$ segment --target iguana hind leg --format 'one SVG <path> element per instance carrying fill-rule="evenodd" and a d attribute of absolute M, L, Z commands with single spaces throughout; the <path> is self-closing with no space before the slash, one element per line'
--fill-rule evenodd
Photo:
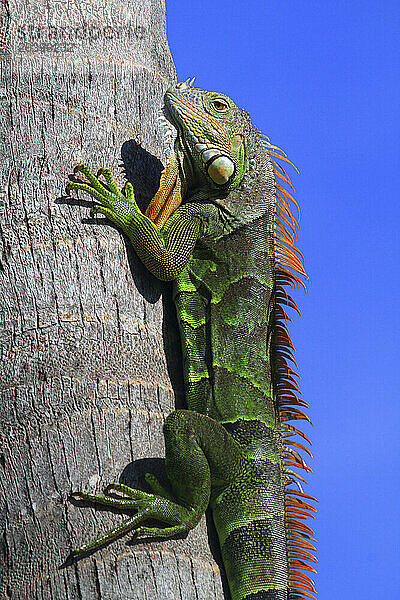
<path fill-rule="evenodd" d="M 135 537 L 168 537 L 188 531 L 196 526 L 209 504 L 212 485 L 224 486 L 229 484 L 240 461 L 241 450 L 239 446 L 221 425 L 212 419 L 191 411 L 179 410 L 168 416 L 164 425 L 164 432 L 166 447 L 166 469 L 172 492 L 166 491 L 150 473 L 145 477 L 155 493 L 150 494 L 115 482 L 107 487 L 104 496 L 75 491 L 74 497 L 123 510 L 137 510 L 136 514 L 91 542 L 74 550 L 73 555 L 81 554 L 99 547 L 108 541 L 126 532 L 133 530 Z M 148 519 L 157 520 L 168 527 L 144 527 L 139 524 Z M 111 491 L 122 493 L 125 497 L 116 498 L 107 494 Z"/>

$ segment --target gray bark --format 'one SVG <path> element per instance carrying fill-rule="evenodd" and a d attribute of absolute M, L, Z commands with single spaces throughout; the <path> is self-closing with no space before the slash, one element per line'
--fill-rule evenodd
<path fill-rule="evenodd" d="M 162 422 L 175 403 L 170 374 L 177 376 L 176 339 L 168 326 L 173 311 L 163 318 L 162 297 L 166 289 L 145 272 L 118 231 L 104 221 L 89 218 L 87 197 L 71 202 L 62 197 L 67 175 L 76 163 L 110 167 L 121 186 L 126 176 L 132 181 L 141 202 L 147 202 L 157 188 L 165 145 L 156 120 L 164 91 L 176 78 L 165 35 L 165 9 L 162 0 L 93 0 L 89 1 L 1 0 L 0 214 L 1 424 L 0 484 L 2 537 L 0 599 L 106 600 L 202 599 L 223 598 L 218 569 L 209 549 L 205 521 L 185 539 L 126 544 L 127 536 L 70 565 L 63 565 L 70 551 L 121 521 L 124 515 L 68 501 L 71 490 L 102 491 L 112 480 L 138 485 L 142 471 L 159 463 L 143 459 L 163 457 Z"/>

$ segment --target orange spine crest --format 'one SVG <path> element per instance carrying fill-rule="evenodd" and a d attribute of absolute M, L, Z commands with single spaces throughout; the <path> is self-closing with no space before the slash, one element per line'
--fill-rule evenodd
<path fill-rule="evenodd" d="M 311 445 L 309 438 L 297 428 L 286 422 L 305 420 L 311 423 L 309 417 L 296 406 L 308 408 L 308 403 L 299 398 L 301 394 L 299 386 L 295 378 L 299 376 L 287 362 L 293 363 L 297 367 L 294 355 L 295 350 L 287 326 L 291 320 L 283 307 L 291 308 L 300 314 L 297 304 L 287 292 L 286 287 L 296 289 L 300 284 L 305 288 L 304 279 L 308 279 L 304 267 L 304 256 L 295 244 L 298 221 L 292 214 L 291 205 L 296 207 L 300 218 L 299 207 L 292 194 L 283 187 L 283 183 L 294 189 L 289 177 L 284 169 L 275 159 L 283 160 L 294 166 L 279 148 L 271 145 L 268 140 L 266 145 L 275 173 L 275 233 L 274 238 L 275 250 L 274 302 L 271 350 L 274 392 L 279 413 L 283 443 L 282 454 L 282 467 L 286 479 L 285 494 L 285 515 L 287 548 L 289 591 L 289 600 L 303 600 L 316 597 L 310 592 L 315 592 L 314 583 L 303 571 L 317 572 L 308 563 L 318 562 L 312 553 L 316 550 L 309 540 L 314 541 L 314 531 L 302 521 L 310 517 L 314 518 L 313 513 L 317 509 L 308 502 L 317 500 L 302 491 L 299 481 L 306 482 L 292 467 L 312 472 L 298 451 L 305 451 L 312 458 L 310 450 L 300 442 L 287 439 L 297 435 Z M 293 483 L 298 485 L 299 490 L 288 487 Z"/>

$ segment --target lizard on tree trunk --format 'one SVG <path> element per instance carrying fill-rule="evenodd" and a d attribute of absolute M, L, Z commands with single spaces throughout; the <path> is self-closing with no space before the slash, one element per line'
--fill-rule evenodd
<path fill-rule="evenodd" d="M 305 273 L 299 251 L 294 244 L 296 221 L 291 212 L 292 197 L 283 184 L 291 185 L 289 178 L 276 159 L 288 160 L 253 126 L 247 113 L 237 107 L 225 94 L 203 91 L 187 81 L 166 92 L 163 117 L 171 139 L 169 158 L 157 192 L 144 215 L 136 205 L 132 185 L 127 182 L 124 194 L 117 188 L 108 169 L 101 169 L 96 177 L 82 164 L 74 170 L 85 175 L 87 182 L 70 182 L 66 188 L 86 191 L 96 200 L 91 214 L 102 213 L 126 233 L 145 266 L 159 279 L 175 281 L 173 291 L 181 335 L 187 410 L 176 410 L 165 420 L 166 467 L 171 490 L 166 490 L 150 473 L 145 476 L 153 491 L 152 495 L 117 483 L 109 485 L 104 496 L 75 492 L 76 497 L 137 512 L 110 531 L 74 552 L 79 554 L 95 548 L 123 532 L 133 530 L 136 536 L 167 537 L 193 529 L 210 505 L 218 535 L 232 600 L 283 600 L 315 597 L 313 581 L 301 571 L 315 571 L 308 562 L 315 562 L 312 530 L 302 521 L 316 509 L 309 502 L 314 499 L 303 492 L 299 480 L 304 480 L 292 467 L 310 470 L 297 450 L 309 451 L 298 438 L 309 439 L 288 421 L 308 419 L 300 409 L 307 405 L 300 397 L 294 369 L 293 347 L 286 325 L 289 318 L 284 307 L 298 308 L 284 286 L 296 287 Z M 162 522 L 166 527 L 145 527 L 142 522 L 149 518 Z"/>

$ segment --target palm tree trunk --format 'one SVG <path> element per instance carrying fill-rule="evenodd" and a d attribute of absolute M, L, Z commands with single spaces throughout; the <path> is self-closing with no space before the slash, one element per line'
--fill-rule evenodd
<path fill-rule="evenodd" d="M 89 541 L 124 518 L 119 514 L 72 504 L 67 497 L 72 490 L 101 491 L 109 482 L 121 480 L 137 483 L 142 465 L 131 461 L 163 456 L 162 422 L 175 405 L 170 376 L 177 371 L 176 363 L 166 361 L 164 348 L 178 343 L 163 325 L 161 295 L 166 289 L 145 273 L 117 229 L 88 216 L 88 202 L 62 199 L 67 175 L 76 163 L 110 167 L 122 185 L 126 175 L 131 179 L 142 202 L 148 201 L 157 187 L 165 145 L 156 120 L 164 91 L 175 79 L 175 71 L 166 40 L 164 0 L 94 0 L 84 3 L 37 0 L 1 0 L 0 63 L 0 309 L 1 329 L 0 484 L 2 540 L 0 598 L 18 600 L 205 599 L 222 598 L 218 569 L 208 549 L 205 522 L 186 539 L 126 545 L 126 537 L 70 565 L 62 566 L 72 548 Z"/>

